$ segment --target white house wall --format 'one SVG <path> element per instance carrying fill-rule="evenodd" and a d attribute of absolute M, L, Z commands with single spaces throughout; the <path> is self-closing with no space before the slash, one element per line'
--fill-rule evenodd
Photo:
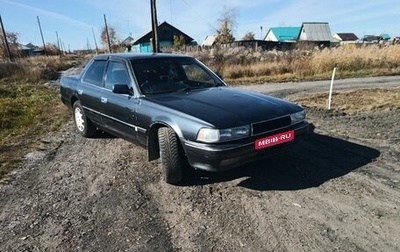
<path fill-rule="evenodd" d="M 265 41 L 273 41 L 277 42 L 278 40 L 274 33 L 273 32 L 269 32 L 265 38 Z"/>

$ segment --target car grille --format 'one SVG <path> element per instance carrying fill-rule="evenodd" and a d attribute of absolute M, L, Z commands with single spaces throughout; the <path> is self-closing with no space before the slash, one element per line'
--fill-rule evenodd
<path fill-rule="evenodd" d="M 257 135 L 262 133 L 274 130 L 285 127 L 290 126 L 291 122 L 290 116 L 287 116 L 276 119 L 270 120 L 252 124 L 252 129 L 253 135 Z"/>

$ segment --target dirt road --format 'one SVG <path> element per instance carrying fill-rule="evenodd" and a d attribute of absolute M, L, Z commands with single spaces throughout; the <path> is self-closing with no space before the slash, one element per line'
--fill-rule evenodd
<path fill-rule="evenodd" d="M 233 171 L 214 174 L 194 171 L 190 179 L 183 186 L 171 186 L 161 180 L 161 173 L 157 162 L 146 163 L 146 151 L 123 140 L 104 134 L 92 139 L 84 139 L 75 132 L 72 121 L 59 132 L 43 137 L 36 150 L 26 156 L 25 163 L 0 184 L 0 251 L 400 251 L 400 107 L 383 107 L 355 113 L 348 113 L 342 110 L 327 110 L 314 106 L 307 106 L 308 119 L 314 127 L 306 137 L 292 148 L 263 161 L 250 164 Z M 252 86 L 253 90 L 272 93 L 281 97 L 291 99 L 325 89 L 327 81 L 320 83 L 320 89 L 313 85 L 293 84 Z M 362 93 L 361 88 L 379 87 L 384 88 L 400 87 L 399 77 L 385 82 L 363 79 L 355 80 L 344 89 L 358 89 L 348 95 L 358 96 Z"/>

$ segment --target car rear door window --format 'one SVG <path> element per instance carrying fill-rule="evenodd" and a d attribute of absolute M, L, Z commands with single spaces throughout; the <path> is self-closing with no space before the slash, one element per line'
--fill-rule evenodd
<path fill-rule="evenodd" d="M 106 61 L 104 60 L 95 60 L 89 67 L 85 73 L 83 77 L 83 81 L 88 83 L 93 84 L 97 86 L 102 86 L 104 71 L 106 65 Z"/>

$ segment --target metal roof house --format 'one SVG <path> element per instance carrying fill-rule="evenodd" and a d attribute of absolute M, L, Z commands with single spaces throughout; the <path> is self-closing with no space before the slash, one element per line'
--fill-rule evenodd
<path fill-rule="evenodd" d="M 391 37 L 390 35 L 386 33 L 384 33 L 380 34 L 380 35 L 384 41 L 388 41 L 392 38 Z"/>
<path fill-rule="evenodd" d="M 341 45 L 345 44 L 358 43 L 356 42 L 360 39 L 353 33 L 337 33 L 333 35 L 333 38 L 338 41 Z"/>
<path fill-rule="evenodd" d="M 382 38 L 381 36 L 371 35 L 364 35 L 362 39 L 362 42 L 365 43 L 380 43 L 381 40 L 382 42 Z"/>
<path fill-rule="evenodd" d="M 126 45 L 131 44 L 135 41 L 134 40 L 131 36 L 129 36 L 120 42 L 122 43 L 120 44 Z"/>
<path fill-rule="evenodd" d="M 216 38 L 216 36 L 214 35 L 210 35 L 206 36 L 205 40 L 201 43 L 201 47 L 211 47 L 215 44 Z"/>
<path fill-rule="evenodd" d="M 183 37 L 187 46 L 193 42 L 193 38 L 192 38 L 178 29 L 166 22 L 162 22 L 164 23 L 159 24 L 157 29 L 160 48 L 165 48 L 173 46 L 174 36 L 179 36 L 177 37 L 183 36 Z M 152 31 L 150 31 L 144 35 L 136 40 L 132 44 L 132 52 L 152 52 L 151 41 L 152 35 Z"/>
<path fill-rule="evenodd" d="M 296 42 L 298 38 L 300 31 L 301 27 L 273 27 L 268 30 L 268 31 L 264 39 L 266 41 L 285 42 Z"/>
<path fill-rule="evenodd" d="M 300 42 L 307 42 L 319 45 L 328 46 L 330 46 L 330 43 L 333 41 L 333 37 L 330 30 L 329 23 L 325 22 L 303 22 L 300 31 L 298 38 L 299 43 Z"/>

